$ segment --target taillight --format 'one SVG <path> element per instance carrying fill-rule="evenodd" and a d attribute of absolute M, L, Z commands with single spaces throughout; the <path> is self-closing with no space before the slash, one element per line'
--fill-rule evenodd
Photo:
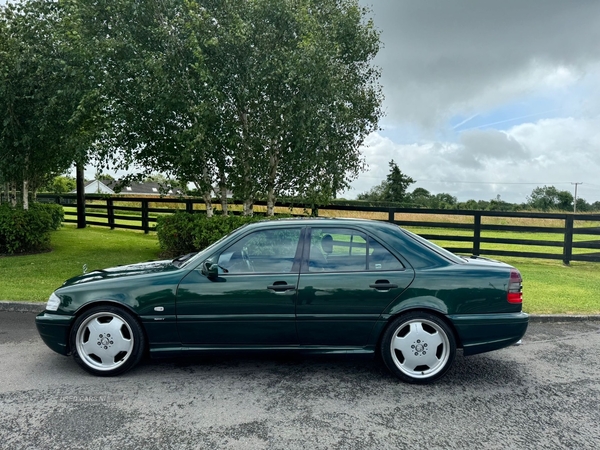
<path fill-rule="evenodd" d="M 515 304 L 522 303 L 522 279 L 521 275 L 519 271 L 515 269 L 511 269 L 509 282 L 508 289 L 507 302 Z"/>

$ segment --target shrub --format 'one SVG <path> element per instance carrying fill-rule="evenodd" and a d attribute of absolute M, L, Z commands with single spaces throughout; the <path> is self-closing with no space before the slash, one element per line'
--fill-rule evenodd
<path fill-rule="evenodd" d="M 7 254 L 12 254 L 41 251 L 48 249 L 50 241 L 50 231 L 58 228 L 62 219 L 62 208 L 58 205 L 46 205 L 33 204 L 29 210 L 25 210 L 18 208 L 13 208 L 8 205 L 0 205 L 0 253 Z M 60 210 L 55 207 L 59 206 Z"/>
<path fill-rule="evenodd" d="M 176 256 L 198 251 L 203 249 L 227 234 L 243 225 L 265 219 L 261 216 L 243 216 L 231 215 L 227 216 L 217 215 L 210 218 L 203 214 L 192 214 L 185 212 L 178 212 L 172 215 L 158 217 L 156 229 L 160 247 L 165 256 Z"/>
<path fill-rule="evenodd" d="M 41 210 L 46 211 L 50 214 L 51 218 L 51 226 L 52 230 L 58 230 L 62 225 L 64 217 L 64 211 L 62 206 L 57 204 L 51 203 L 34 203 L 30 205 L 30 210 Z"/>

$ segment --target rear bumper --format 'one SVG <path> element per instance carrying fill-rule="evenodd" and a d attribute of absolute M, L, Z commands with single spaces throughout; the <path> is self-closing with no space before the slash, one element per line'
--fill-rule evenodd
<path fill-rule="evenodd" d="M 69 333 L 74 317 L 49 313 L 45 311 L 36 316 L 36 326 L 41 338 L 48 347 L 58 353 L 64 355 L 68 355 L 70 351 L 68 343 L 69 339 Z"/>
<path fill-rule="evenodd" d="M 472 355 L 499 349 L 515 344 L 524 336 L 528 326 L 529 317 L 527 313 L 520 312 L 519 313 L 485 314 L 452 315 L 448 316 L 457 331 L 460 342 L 463 348 L 464 355 Z"/>

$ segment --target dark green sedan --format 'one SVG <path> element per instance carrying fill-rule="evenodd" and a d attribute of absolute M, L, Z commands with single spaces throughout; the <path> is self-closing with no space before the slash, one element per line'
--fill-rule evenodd
<path fill-rule="evenodd" d="M 406 230 L 384 222 L 350 219 L 290 219 L 260 222 L 241 227 L 199 253 L 172 260 L 144 263 L 94 271 L 71 279 L 51 295 L 44 312 L 36 317 L 37 328 L 46 345 L 60 354 L 71 355 L 89 373 L 104 376 L 117 375 L 135 366 L 147 351 L 153 357 L 204 353 L 209 351 L 282 350 L 324 353 L 379 353 L 392 374 L 409 383 L 429 383 L 442 377 L 451 367 L 458 347 L 466 356 L 507 347 L 518 342 L 527 330 L 528 316 L 522 312 L 522 281 L 519 271 L 507 264 L 479 257 L 459 257 Z"/>

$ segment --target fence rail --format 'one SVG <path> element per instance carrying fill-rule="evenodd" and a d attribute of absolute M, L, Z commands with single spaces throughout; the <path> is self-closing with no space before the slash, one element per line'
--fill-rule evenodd
<path fill-rule="evenodd" d="M 421 209 L 380 206 L 362 206 L 334 204 L 313 209 L 307 205 L 287 203 L 276 204 L 277 212 L 298 215 L 341 216 L 351 217 L 355 216 L 368 217 L 396 224 L 411 229 L 427 239 L 436 241 L 449 250 L 458 253 L 492 256 L 503 256 L 562 260 L 566 264 L 575 261 L 600 262 L 600 214 L 543 213 Z M 183 211 L 194 213 L 205 213 L 204 200 L 193 198 L 170 198 L 87 195 L 86 200 L 86 224 L 143 231 L 147 233 L 153 230 L 158 216 Z M 77 224 L 76 195 L 66 195 L 38 194 L 38 201 L 58 203 L 65 207 L 65 222 Z M 265 202 L 257 202 L 256 206 L 266 206 Z M 235 206 L 240 202 L 229 202 Z M 241 212 L 233 210 L 234 215 Z"/>

